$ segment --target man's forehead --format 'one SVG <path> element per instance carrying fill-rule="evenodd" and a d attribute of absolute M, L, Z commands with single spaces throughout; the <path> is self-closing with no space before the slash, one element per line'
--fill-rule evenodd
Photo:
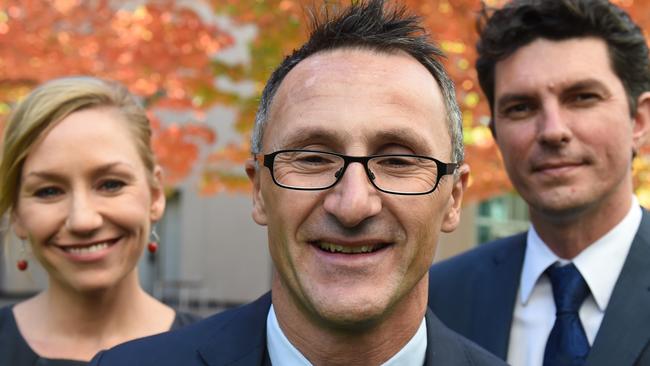
<path fill-rule="evenodd" d="M 408 105 L 414 100 L 433 103 L 444 109 L 442 94 L 435 79 L 428 70 L 413 57 L 404 52 L 385 52 L 362 48 L 341 48 L 336 50 L 323 51 L 310 56 L 295 66 L 286 76 L 278 88 L 271 105 L 270 116 L 284 109 L 306 104 L 316 104 L 321 97 L 342 96 L 347 92 L 351 93 L 359 84 L 365 87 L 361 90 L 356 89 L 358 94 L 380 94 L 384 98 L 392 98 L 389 103 Z"/>
<path fill-rule="evenodd" d="M 343 47 L 330 50 L 320 51 L 306 58 L 295 66 L 286 76 L 278 88 L 278 94 L 290 92 L 298 93 L 309 90 L 314 84 L 337 80 L 345 80 L 353 76 L 357 82 L 365 80 L 378 82 L 399 72 L 405 83 L 411 83 L 425 78 L 437 90 L 437 82 L 427 69 L 417 60 L 405 52 L 401 51 L 382 51 L 364 47 Z"/>
<path fill-rule="evenodd" d="M 497 63 L 495 67 L 495 92 L 498 96 L 503 92 L 524 92 L 543 89 L 553 92 L 559 92 L 580 83 L 585 84 L 588 80 L 592 85 L 599 81 L 602 83 L 611 82 L 618 78 L 611 67 L 606 43 L 601 38 L 591 37 L 577 37 L 563 40 L 551 40 L 543 38 L 539 38 L 518 49 L 511 55 Z"/>

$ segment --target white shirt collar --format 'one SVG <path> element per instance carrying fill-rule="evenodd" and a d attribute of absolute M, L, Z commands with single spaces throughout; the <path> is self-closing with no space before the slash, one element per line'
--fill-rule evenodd
<path fill-rule="evenodd" d="M 577 255 L 572 261 L 585 279 L 600 310 L 604 311 L 609 301 L 615 285 L 641 221 L 642 212 L 637 199 L 633 196 L 631 207 L 624 219 L 608 232 Z M 520 286 L 520 300 L 523 304 L 527 303 L 534 288 L 539 278 L 549 266 L 556 262 L 567 263 L 567 261 L 556 256 L 541 239 L 532 225 L 527 234 L 527 245 L 522 270 Z"/>
<path fill-rule="evenodd" d="M 280 327 L 275 314 L 273 305 L 271 305 L 267 317 L 267 348 L 272 365 L 301 366 L 310 366 L 312 365 L 290 342 L 286 337 Z"/>
<path fill-rule="evenodd" d="M 381 365 L 383 366 L 419 366 L 423 365 L 426 357 L 427 339 L 427 332 L 425 319 L 423 318 L 419 327 L 415 334 L 403 348 L 386 362 Z"/>
<path fill-rule="evenodd" d="M 312 365 L 290 342 L 284 334 L 278 323 L 274 310 L 273 305 L 271 305 L 267 317 L 267 347 L 271 363 L 275 365 L 292 366 L 310 366 Z M 415 334 L 407 344 L 397 353 L 381 366 L 419 366 L 423 365 L 426 356 L 427 340 L 427 335 L 425 319 L 423 318 L 421 323 Z"/>

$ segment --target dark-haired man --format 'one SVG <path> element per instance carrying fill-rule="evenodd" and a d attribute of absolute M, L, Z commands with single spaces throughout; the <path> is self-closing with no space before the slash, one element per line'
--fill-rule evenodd
<path fill-rule="evenodd" d="M 308 42 L 286 59 L 273 73 L 263 92 L 252 141 L 253 158 L 245 166 L 253 185 L 253 218 L 258 224 L 268 226 L 268 244 L 274 267 L 271 293 L 246 306 L 214 316 L 182 331 L 133 342 L 97 356 L 94 365 L 401 365 L 500 365 L 505 363 L 446 328 L 427 308 L 428 271 L 440 232 L 455 230 L 468 171 L 463 161 L 461 124 L 453 86 L 438 60 L 439 51 L 428 42 L 415 18 L 406 16 L 403 11 L 385 9 L 383 0 L 358 1 L 335 17 L 319 20 Z"/>
<path fill-rule="evenodd" d="M 491 106 L 493 131 L 511 181 L 528 205 L 532 225 L 528 232 L 488 244 L 431 268 L 430 305 L 446 324 L 514 365 L 650 365 L 650 215 L 640 207 L 633 194 L 632 160 L 644 140 L 650 119 L 650 72 L 647 46 L 641 30 L 623 10 L 604 0 L 515 0 L 499 10 L 486 12 L 479 43 L 477 67 L 480 83 Z"/>

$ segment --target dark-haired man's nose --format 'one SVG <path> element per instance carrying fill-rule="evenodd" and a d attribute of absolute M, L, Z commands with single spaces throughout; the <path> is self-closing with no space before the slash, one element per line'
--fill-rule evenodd
<path fill-rule="evenodd" d="M 547 103 L 537 117 L 537 139 L 540 144 L 550 146 L 561 146 L 570 142 L 573 136 L 568 119 L 565 114 L 557 103 Z"/>

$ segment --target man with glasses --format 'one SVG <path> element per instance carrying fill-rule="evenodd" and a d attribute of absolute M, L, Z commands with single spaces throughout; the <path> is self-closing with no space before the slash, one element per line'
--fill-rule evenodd
<path fill-rule="evenodd" d="M 485 12 L 478 50 L 477 69 L 481 86 L 491 107 L 493 133 L 510 179 L 529 207 L 531 226 L 527 232 L 480 245 L 476 249 L 433 267 L 430 274 L 430 306 L 446 324 L 516 366 L 650 365 L 650 215 L 639 206 L 633 191 L 633 159 L 644 142 L 650 123 L 650 63 L 647 43 L 642 31 L 623 10 L 605 0 L 515 0 L 501 8 Z"/>
<path fill-rule="evenodd" d="M 263 92 L 252 140 L 253 157 L 245 167 L 253 185 L 253 218 L 258 224 L 268 226 L 268 245 L 274 265 L 272 291 L 251 304 L 214 316 L 180 332 L 128 344 L 98 356 L 95 364 L 108 365 L 383 365 L 504 365 L 498 359 L 446 328 L 427 308 L 428 269 L 432 261 L 439 233 L 456 229 L 462 196 L 469 173 L 463 162 L 461 121 L 452 84 L 439 61 L 440 52 L 427 39 L 416 18 L 407 16 L 402 9 L 387 8 L 382 0 L 359 1 L 335 15 L 316 21 L 310 40 L 283 61 L 272 75 Z"/>

